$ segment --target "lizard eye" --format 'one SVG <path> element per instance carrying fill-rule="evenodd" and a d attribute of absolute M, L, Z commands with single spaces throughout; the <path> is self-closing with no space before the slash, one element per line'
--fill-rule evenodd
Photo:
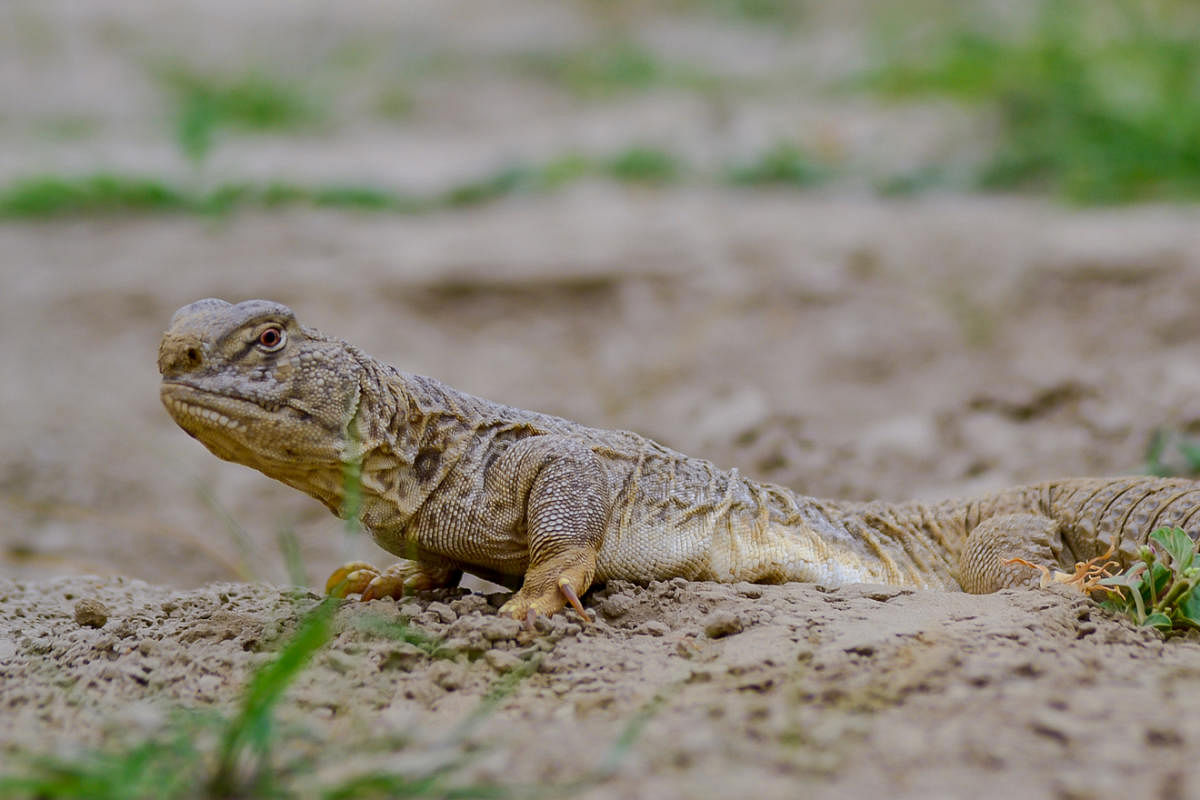
<path fill-rule="evenodd" d="M 257 342 L 261 349 L 268 352 L 274 352 L 282 348 L 285 342 L 285 335 L 282 329 L 277 326 L 270 326 L 261 331 L 257 338 Z"/>

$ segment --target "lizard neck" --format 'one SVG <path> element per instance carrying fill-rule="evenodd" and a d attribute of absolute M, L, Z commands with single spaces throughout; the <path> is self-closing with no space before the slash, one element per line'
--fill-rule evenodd
<path fill-rule="evenodd" d="M 359 508 L 347 508 L 344 490 L 337 509 L 343 517 L 354 513 L 383 547 L 399 554 L 408 548 L 403 536 L 409 521 L 475 443 L 484 415 L 475 407 L 480 401 L 455 391 L 433 379 L 403 373 L 383 363 L 368 359 L 361 374 L 359 410 L 352 420 L 345 458 L 348 489 L 357 484 Z"/>

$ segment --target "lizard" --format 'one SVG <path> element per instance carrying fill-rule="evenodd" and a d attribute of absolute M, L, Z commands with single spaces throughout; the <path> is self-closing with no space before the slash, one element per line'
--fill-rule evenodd
<path fill-rule="evenodd" d="M 1010 488 L 960 500 L 891 503 L 816 499 L 683 454 L 633 432 L 606 430 L 482 399 L 375 359 L 350 344 L 300 324 L 288 306 L 262 299 L 231 304 L 211 297 L 177 310 L 159 342 L 160 398 L 174 421 L 219 458 L 246 465 L 316 498 L 337 515 L 354 517 L 379 546 L 402 559 L 383 571 L 365 562 L 350 562 L 333 573 L 325 591 L 367 600 L 457 584 L 465 571 L 516 590 L 498 612 L 529 623 L 571 605 L 587 621 L 580 597 L 591 587 L 617 578 L 641 583 L 672 578 L 729 582 L 814 582 L 830 586 L 865 583 L 984 593 L 1034 582 L 1022 562 L 1076 567 L 1074 580 L 1110 554 L 1129 565 L 1153 529 L 1167 524 L 1193 531 L 1200 522 L 1200 485 L 1192 480 L 1143 477 L 1066 479 Z"/>

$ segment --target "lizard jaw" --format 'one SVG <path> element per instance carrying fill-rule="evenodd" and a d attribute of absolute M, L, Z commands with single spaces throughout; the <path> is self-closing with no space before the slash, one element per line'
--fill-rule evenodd
<path fill-rule="evenodd" d="M 291 473 L 299 464 L 310 470 L 318 465 L 340 469 L 341 437 L 333 437 L 313 414 L 289 401 L 267 404 L 253 400 L 209 391 L 184 382 L 165 380 L 160 387 L 160 397 L 168 412 L 179 426 L 220 458 L 250 465 L 276 478 L 281 471 Z"/>
<path fill-rule="evenodd" d="M 169 414 L 187 432 L 198 439 L 215 431 L 235 431 L 246 428 L 245 419 L 256 412 L 261 415 L 265 411 L 250 401 L 214 394 L 183 383 L 165 380 L 160 387 L 160 397 Z"/>

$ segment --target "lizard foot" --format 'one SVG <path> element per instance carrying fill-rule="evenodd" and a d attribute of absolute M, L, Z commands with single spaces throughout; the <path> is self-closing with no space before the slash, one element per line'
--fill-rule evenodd
<path fill-rule="evenodd" d="M 551 615 L 569 603 L 579 615 L 585 624 L 591 624 L 591 619 L 579 599 L 579 591 L 585 591 L 590 585 L 594 570 L 592 563 L 571 565 L 564 568 L 559 564 L 561 557 L 529 569 L 522 586 L 508 601 L 501 606 L 498 613 L 510 616 L 531 626 L 533 618 L 538 615 Z"/>
<path fill-rule="evenodd" d="M 1068 573 L 1058 570 L 1052 570 L 1044 565 L 1036 564 L 1021 558 L 1008 559 L 1005 564 L 1018 564 L 1041 571 L 1040 586 L 1044 588 L 1052 584 L 1061 584 L 1075 588 L 1085 595 L 1099 591 L 1121 594 L 1121 587 L 1103 585 L 1100 581 L 1114 575 L 1113 569 L 1121 567 L 1118 562 L 1111 560 L 1115 552 L 1115 543 L 1104 554 L 1075 564 L 1073 573 Z"/>
<path fill-rule="evenodd" d="M 344 564 L 332 574 L 326 584 L 326 592 L 332 596 L 345 597 L 350 594 L 359 594 L 362 601 L 388 597 L 399 599 L 408 594 L 445 585 L 445 581 L 432 574 L 420 564 L 415 562 L 398 562 L 382 570 L 366 562 L 355 561 Z"/>

